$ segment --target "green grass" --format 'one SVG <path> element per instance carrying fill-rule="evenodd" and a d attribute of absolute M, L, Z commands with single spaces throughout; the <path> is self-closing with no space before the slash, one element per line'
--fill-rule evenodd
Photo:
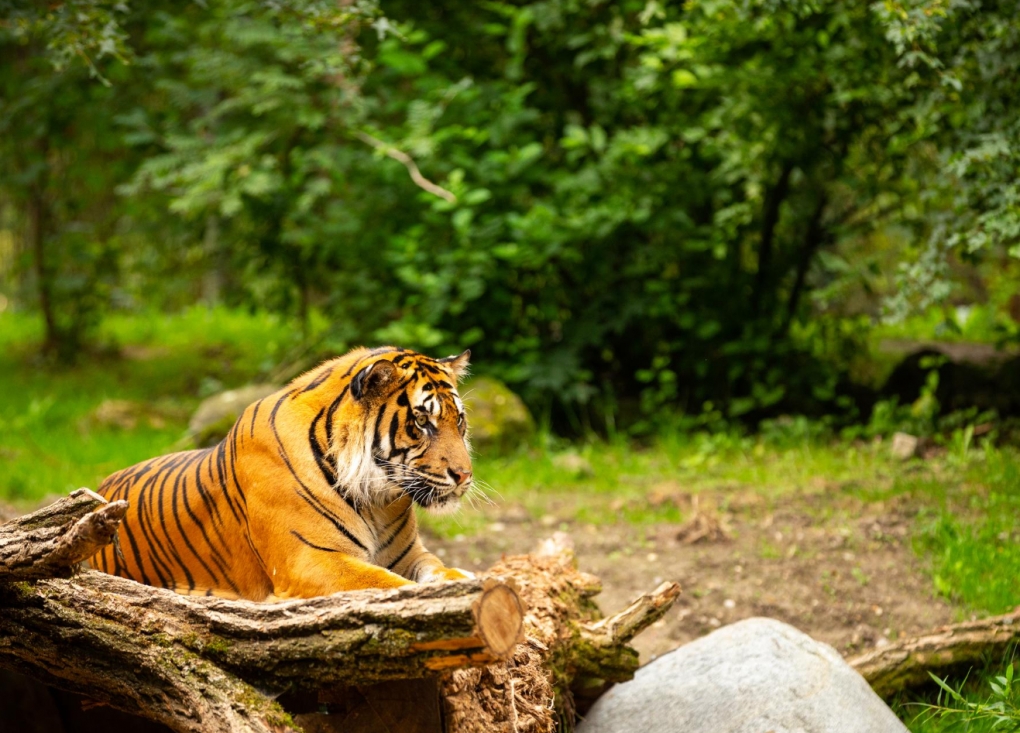
<path fill-rule="evenodd" d="M 935 679 L 927 688 L 918 692 L 902 693 L 892 703 L 893 709 L 914 733 L 1014 733 L 1020 730 L 1020 681 L 1014 675 L 1020 659 L 1015 645 L 1000 659 L 986 659 L 962 679 L 955 681 L 942 678 Z"/>
<path fill-rule="evenodd" d="M 103 340 L 124 347 L 128 357 L 102 356 L 87 358 L 72 369 L 51 367 L 36 357 L 41 336 L 39 319 L 20 314 L 0 313 L 0 480 L 0 499 L 23 505 L 82 486 L 94 487 L 110 472 L 175 448 L 184 436 L 188 414 L 205 394 L 249 381 L 265 371 L 294 340 L 289 328 L 273 317 L 196 308 L 175 316 L 113 316 L 103 326 Z M 106 400 L 126 400 L 139 403 L 138 427 L 128 430 L 99 423 L 89 416 Z"/>
<path fill-rule="evenodd" d="M 1020 459 L 1015 451 L 986 451 L 985 459 L 965 473 L 972 490 L 960 492 L 953 502 L 922 522 L 916 540 L 918 549 L 932 558 L 934 583 L 939 592 L 970 609 L 1002 614 L 1020 605 Z"/>

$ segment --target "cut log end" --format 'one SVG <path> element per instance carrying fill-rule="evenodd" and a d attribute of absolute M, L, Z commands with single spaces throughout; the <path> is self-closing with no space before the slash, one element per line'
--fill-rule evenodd
<path fill-rule="evenodd" d="M 475 604 L 473 610 L 479 633 L 488 650 L 498 659 L 508 659 L 512 654 L 514 648 L 523 638 L 523 625 L 524 611 L 519 597 L 515 591 L 505 584 L 487 582 L 484 591 Z"/>

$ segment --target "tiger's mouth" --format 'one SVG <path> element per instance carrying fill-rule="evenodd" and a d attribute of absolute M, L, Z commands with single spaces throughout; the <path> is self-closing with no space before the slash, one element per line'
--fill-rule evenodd
<path fill-rule="evenodd" d="M 387 478 L 418 505 L 432 512 L 444 513 L 458 508 L 461 498 L 469 489 L 472 484 L 470 481 L 459 485 L 453 485 L 434 481 L 431 477 L 404 464 L 387 464 L 377 460 L 377 464 L 387 473 Z"/>
<path fill-rule="evenodd" d="M 440 487 L 432 486 L 419 486 L 405 487 L 404 491 L 410 496 L 415 503 L 431 512 L 442 512 L 451 511 L 458 508 L 463 491 L 459 491 L 457 487 L 444 486 Z"/>

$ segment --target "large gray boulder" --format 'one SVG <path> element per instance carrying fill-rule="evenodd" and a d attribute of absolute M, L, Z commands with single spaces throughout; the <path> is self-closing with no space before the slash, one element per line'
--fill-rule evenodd
<path fill-rule="evenodd" d="M 906 728 L 860 676 L 829 646 L 816 641 L 791 626 L 772 619 L 752 618 L 720 629 L 659 658 L 639 670 L 632 681 L 615 686 L 596 702 L 576 732 L 580 733 L 796 733 L 905 733 Z"/>
<path fill-rule="evenodd" d="M 475 450 L 480 453 L 496 454 L 510 451 L 527 442 L 534 435 L 535 425 L 531 415 L 521 398 L 500 381 L 489 377 L 474 377 L 459 389 L 463 398 L 470 428 L 470 439 Z"/>
<path fill-rule="evenodd" d="M 197 447 L 207 447 L 215 445 L 226 436 L 243 411 L 251 404 L 272 394 L 280 389 L 279 385 L 267 384 L 252 384 L 213 395 L 203 400 L 189 422 L 189 433 Z"/>

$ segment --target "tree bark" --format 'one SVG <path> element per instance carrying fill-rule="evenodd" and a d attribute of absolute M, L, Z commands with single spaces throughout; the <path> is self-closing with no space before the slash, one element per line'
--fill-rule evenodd
<path fill-rule="evenodd" d="M 52 288 L 53 284 L 52 275 L 46 254 L 46 224 L 49 214 L 45 191 L 46 183 L 45 173 L 42 173 L 43 178 L 32 187 L 28 201 L 28 225 L 34 272 L 36 277 L 39 306 L 44 318 L 45 330 L 44 350 L 50 352 L 59 352 L 62 338 L 56 319 Z M 44 141 L 41 145 L 43 158 L 47 154 L 47 146 Z"/>
<path fill-rule="evenodd" d="M 113 540 L 116 530 L 128 507 L 127 501 L 109 503 L 101 496 L 87 489 L 78 489 L 70 495 L 35 513 L 0 526 L 0 581 L 29 580 L 70 577 L 76 565 L 89 557 Z"/>
<path fill-rule="evenodd" d="M 869 683 L 880 696 L 888 697 L 900 690 L 929 682 L 929 672 L 943 671 L 960 665 L 977 663 L 988 653 L 1003 654 L 1011 644 L 1020 642 L 1020 607 L 1013 613 L 975 621 L 941 627 L 927 634 L 898 641 L 883 648 L 854 657 L 848 661 Z"/>

